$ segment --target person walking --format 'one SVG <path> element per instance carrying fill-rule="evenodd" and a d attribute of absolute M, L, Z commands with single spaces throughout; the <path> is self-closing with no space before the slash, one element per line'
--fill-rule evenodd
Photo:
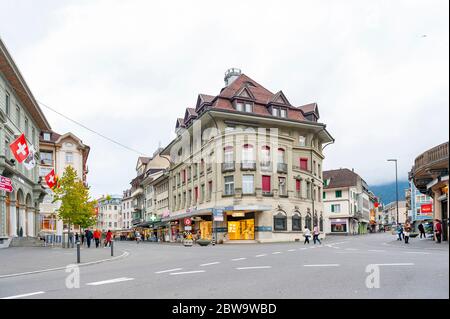
<path fill-rule="evenodd" d="M 436 239 L 436 243 L 441 243 L 442 227 L 442 225 L 439 219 L 435 219 L 435 224 L 434 228 Z"/>
<path fill-rule="evenodd" d="M 88 228 L 85 232 L 87 247 L 90 248 L 92 237 L 93 239 L 93 234 L 91 230 L 89 229 Z"/>
<path fill-rule="evenodd" d="M 404 227 L 404 238 L 405 244 L 409 244 L 409 239 L 411 228 L 411 223 L 410 225 L 409 221 L 406 221 Z"/>
<path fill-rule="evenodd" d="M 313 241 L 315 245 L 317 240 L 318 241 L 320 245 L 321 243 L 321 242 L 319 238 L 319 233 L 320 235 L 319 229 L 317 225 L 315 225 L 313 229 Z"/>
<path fill-rule="evenodd" d="M 401 224 L 398 224 L 397 227 L 396 231 L 397 229 L 398 238 L 397 240 L 401 241 L 404 239 L 402 238 L 403 232 L 403 228 Z"/>
<path fill-rule="evenodd" d="M 100 244 L 101 234 L 100 230 L 98 229 L 97 228 L 94 232 L 93 236 L 95 241 L 96 248 L 98 248 Z"/>
<path fill-rule="evenodd" d="M 422 239 L 422 235 L 424 239 L 426 239 L 426 235 L 425 230 L 423 223 L 424 222 L 421 222 L 418 227 L 418 229 L 420 233 L 420 239 Z"/>
<path fill-rule="evenodd" d="M 136 230 L 135 236 L 137 245 L 138 243 L 139 245 L 139 243 L 141 240 L 141 235 L 138 230 L 137 232 Z"/>
<path fill-rule="evenodd" d="M 311 235 L 311 233 L 307 226 L 305 226 L 304 235 L 305 239 L 304 244 L 307 244 L 305 243 L 309 244 L 310 242 L 309 243 L 309 238 Z"/>
<path fill-rule="evenodd" d="M 111 246 L 112 238 L 112 234 L 111 230 L 108 230 L 107 235 L 106 233 L 105 246 L 106 248 L 109 243 L 110 248 Z"/>

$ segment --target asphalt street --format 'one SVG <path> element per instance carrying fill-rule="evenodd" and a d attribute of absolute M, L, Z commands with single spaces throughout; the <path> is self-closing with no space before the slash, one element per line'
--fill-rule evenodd
<path fill-rule="evenodd" d="M 320 245 L 296 243 L 250 244 L 233 244 L 202 247 L 198 246 L 186 247 L 179 245 L 151 243 L 115 242 L 116 257 L 122 254 L 122 258 L 86 265 L 79 268 L 79 288 L 73 286 L 73 273 L 63 269 L 20 275 L 17 271 L 14 277 L 0 277 L 0 298 L 124 298 L 204 298 L 208 299 L 245 298 L 277 299 L 282 298 L 390 298 L 449 298 L 449 256 L 447 243 L 440 245 L 428 240 L 412 239 L 409 245 L 396 241 L 394 235 L 381 233 L 352 237 L 328 237 Z M 33 253 L 33 258 L 49 258 L 44 251 L 40 257 Z M 4 253 L 0 251 L 0 264 Z"/>

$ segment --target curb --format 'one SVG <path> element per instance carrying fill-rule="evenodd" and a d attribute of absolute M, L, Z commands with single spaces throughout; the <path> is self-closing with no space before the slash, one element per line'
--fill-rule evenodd
<path fill-rule="evenodd" d="M 12 274 L 0 275 L 0 279 L 27 275 L 54 271 L 63 270 L 67 268 L 67 266 L 63 266 L 65 267 L 61 267 L 46 269 L 34 271 L 25 272 Z M 130 253 L 126 251 L 124 251 L 122 255 L 115 257 L 89 262 L 77 264 L 68 264 L 71 265 L 75 265 L 80 267 L 85 266 L 102 263 L 104 262 L 111 261 L 127 257 Z"/>

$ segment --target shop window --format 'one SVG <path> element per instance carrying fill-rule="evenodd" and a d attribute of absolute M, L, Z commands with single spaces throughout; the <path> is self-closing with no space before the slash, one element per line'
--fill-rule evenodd
<path fill-rule="evenodd" d="M 274 216 L 274 230 L 277 231 L 286 231 L 287 229 L 287 218 L 285 213 L 283 212 L 278 212 L 277 215 Z"/>
<path fill-rule="evenodd" d="M 295 213 L 292 217 L 292 230 L 295 231 L 301 231 L 302 228 L 301 217 L 298 213 Z"/>
<path fill-rule="evenodd" d="M 312 220 L 311 215 L 312 214 L 308 213 L 305 218 L 305 225 L 307 228 L 311 230 L 312 228 Z"/>

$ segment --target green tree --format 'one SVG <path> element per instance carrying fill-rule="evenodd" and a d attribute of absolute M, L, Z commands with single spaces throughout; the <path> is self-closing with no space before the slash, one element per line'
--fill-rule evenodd
<path fill-rule="evenodd" d="M 68 224 L 69 230 L 69 237 L 70 235 L 70 231 L 71 225 L 76 225 L 85 228 L 89 227 L 95 224 L 96 220 L 95 209 L 96 201 L 91 200 L 89 196 L 89 188 L 85 186 L 83 182 L 79 179 L 75 170 L 72 166 L 67 166 L 62 177 L 58 179 L 58 187 L 53 188 L 54 194 L 53 202 L 61 202 L 61 207 L 57 210 L 58 218 Z"/>

